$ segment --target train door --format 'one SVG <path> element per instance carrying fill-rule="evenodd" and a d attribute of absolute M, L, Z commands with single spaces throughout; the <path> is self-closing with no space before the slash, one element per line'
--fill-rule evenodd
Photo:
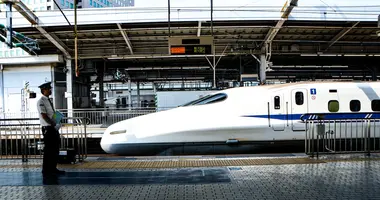
<path fill-rule="evenodd" d="M 290 118 L 292 125 L 292 130 L 295 131 L 304 131 L 305 129 L 305 124 L 300 122 L 300 116 L 308 112 L 308 106 L 307 89 L 293 89 L 291 93 L 291 111 Z"/>
<path fill-rule="evenodd" d="M 278 131 L 284 131 L 285 127 L 286 120 L 286 116 L 284 112 L 285 108 L 284 103 L 284 99 L 282 94 L 277 94 L 279 95 L 273 95 L 271 99 L 270 108 L 270 120 L 273 130 Z"/>

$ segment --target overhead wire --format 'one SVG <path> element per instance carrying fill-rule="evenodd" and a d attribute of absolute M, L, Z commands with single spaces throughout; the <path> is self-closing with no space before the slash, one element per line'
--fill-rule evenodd
<path fill-rule="evenodd" d="M 58 8 L 68 23 L 72 28 L 73 28 L 70 22 L 67 18 L 66 16 L 56 1 L 57 0 L 53 0 L 54 3 Z"/>

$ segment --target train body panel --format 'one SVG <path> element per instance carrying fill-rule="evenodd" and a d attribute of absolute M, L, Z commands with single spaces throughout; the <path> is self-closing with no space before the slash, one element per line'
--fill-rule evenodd
<path fill-rule="evenodd" d="M 351 112 L 359 106 L 357 113 L 364 112 L 373 112 L 373 100 L 378 101 L 380 107 L 380 83 L 376 82 L 361 83 L 323 82 L 312 82 L 310 83 L 302 83 L 235 88 L 219 91 L 183 106 L 173 109 L 150 114 L 122 121 L 112 125 L 105 131 L 101 143 L 103 150 L 109 153 L 137 155 L 141 153 L 158 154 L 163 150 L 167 151 L 171 147 L 181 145 L 196 145 L 225 144 L 230 148 L 236 148 L 229 146 L 235 141 L 237 146 L 242 143 L 290 141 L 302 142 L 305 138 L 305 125 L 300 119 L 301 115 L 307 113 L 330 113 Z"/>

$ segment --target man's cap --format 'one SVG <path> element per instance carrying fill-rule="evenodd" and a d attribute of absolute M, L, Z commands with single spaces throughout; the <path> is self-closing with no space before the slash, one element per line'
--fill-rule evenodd
<path fill-rule="evenodd" d="M 51 89 L 52 87 L 51 86 L 51 82 L 47 82 L 39 86 L 39 88 L 44 89 Z"/>

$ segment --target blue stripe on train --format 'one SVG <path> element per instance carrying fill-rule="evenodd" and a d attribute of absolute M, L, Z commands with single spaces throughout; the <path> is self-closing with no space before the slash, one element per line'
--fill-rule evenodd
<path fill-rule="evenodd" d="M 303 120 L 320 119 L 330 120 L 341 119 L 380 119 L 380 113 L 322 113 L 310 114 L 306 113 L 308 114 L 287 114 L 289 115 L 283 114 L 270 114 L 269 118 L 271 119 L 284 120 L 301 120 L 301 116 Z M 267 118 L 268 118 L 268 115 L 244 115 L 246 116 L 241 116 L 244 117 Z"/>

